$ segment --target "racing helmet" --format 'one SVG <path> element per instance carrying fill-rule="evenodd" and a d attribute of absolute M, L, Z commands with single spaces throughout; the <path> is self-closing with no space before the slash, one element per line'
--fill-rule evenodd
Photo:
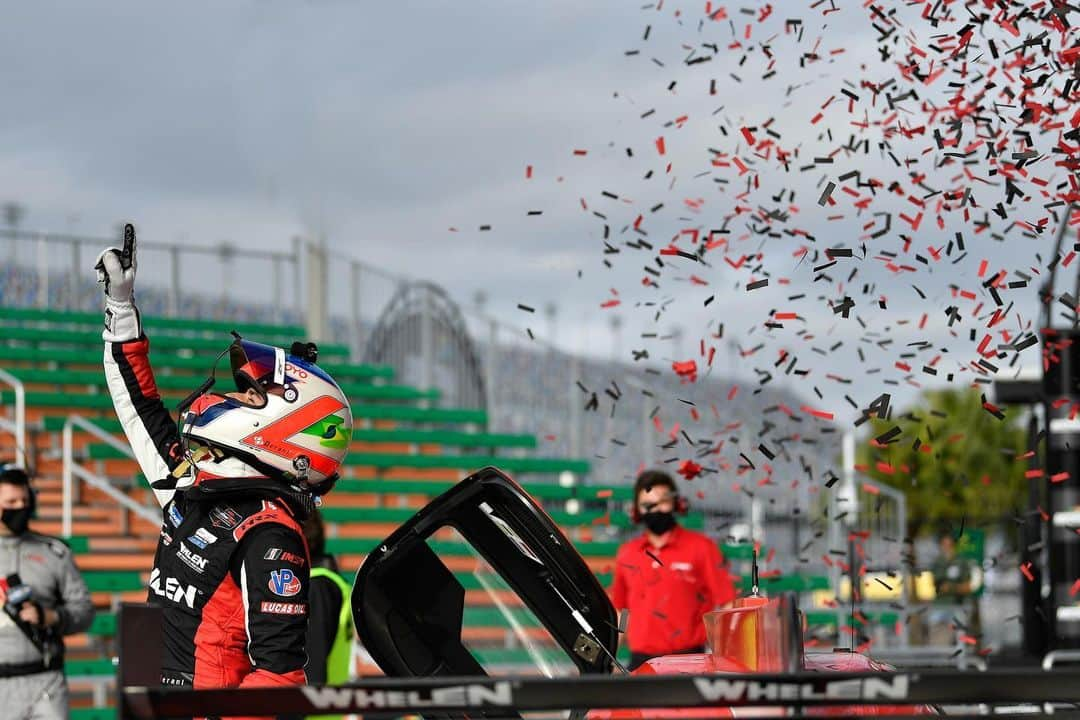
<path fill-rule="evenodd" d="M 236 340 L 227 348 L 236 391 L 249 394 L 250 402 L 209 391 L 214 384 L 212 376 L 189 402 L 181 418 L 181 434 L 186 447 L 196 444 L 209 449 L 214 458 L 223 462 L 196 462 L 195 485 L 214 485 L 215 480 L 255 475 L 307 486 L 316 494 L 322 494 L 333 486 L 348 449 L 353 422 L 349 402 L 338 384 L 316 364 L 317 350 L 313 344 L 294 343 L 289 354 L 282 348 L 245 340 L 234 333 Z"/>

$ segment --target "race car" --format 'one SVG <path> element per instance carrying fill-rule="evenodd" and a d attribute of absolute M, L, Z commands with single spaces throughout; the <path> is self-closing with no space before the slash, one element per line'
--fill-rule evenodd
<path fill-rule="evenodd" d="M 517 483 L 493 466 L 474 473 L 425 506 L 381 543 L 365 560 L 357 575 L 351 597 L 353 615 L 360 639 L 376 664 L 390 677 L 415 678 L 487 676 L 485 668 L 462 641 L 466 590 L 433 547 L 432 538 L 452 527 L 531 612 L 581 676 L 626 672 L 616 659 L 620 630 L 616 611 L 597 578 L 557 525 Z M 716 674 L 891 671 L 890 667 L 855 652 L 807 653 L 802 640 L 802 619 L 793 597 L 767 598 L 754 594 L 704 616 L 710 652 L 659 657 L 644 663 L 633 675 Z M 743 709 L 723 706 L 722 697 L 714 708 L 576 711 L 571 717 L 610 720 L 629 718 L 725 717 L 786 713 L 787 707 Z M 802 708 L 803 714 L 842 715 L 932 714 L 931 706 L 852 705 Z M 493 715 L 476 709 L 464 714 L 424 715 L 441 718 L 509 717 L 504 709 Z"/>

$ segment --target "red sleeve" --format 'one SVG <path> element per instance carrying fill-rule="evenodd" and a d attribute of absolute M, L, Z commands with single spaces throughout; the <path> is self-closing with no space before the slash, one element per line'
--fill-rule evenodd
<path fill-rule="evenodd" d="M 736 592 L 733 580 L 727 569 L 723 556 L 716 544 L 708 540 L 705 544 L 706 559 L 704 564 L 705 570 L 704 580 L 709 596 L 709 610 L 725 605 L 735 599 Z"/>
<path fill-rule="evenodd" d="M 611 592 L 611 598 L 613 606 L 617 610 L 627 608 L 627 598 L 628 590 L 626 582 L 626 578 L 622 560 L 624 553 L 621 547 L 616 555 Z"/>
<path fill-rule="evenodd" d="M 281 686 L 301 685 L 306 684 L 306 677 L 303 669 L 298 669 L 284 673 L 278 673 L 260 669 L 247 674 L 238 686 L 242 688 L 251 688 Z"/>
<path fill-rule="evenodd" d="M 239 686 L 241 688 L 252 688 L 302 685 L 306 684 L 305 672 L 299 669 L 283 673 L 278 673 L 257 669 L 244 677 Z M 222 720 L 269 720 L 264 716 L 229 716 L 220 718 Z"/>

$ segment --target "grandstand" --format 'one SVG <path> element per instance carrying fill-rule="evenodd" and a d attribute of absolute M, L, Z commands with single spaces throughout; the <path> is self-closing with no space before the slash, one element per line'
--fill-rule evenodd
<path fill-rule="evenodd" d="M 325 504 L 329 546 L 350 578 L 371 548 L 417 508 L 474 469 L 492 463 L 513 475 L 552 514 L 603 582 L 609 582 L 614 551 L 631 530 L 624 509 L 630 493 L 626 482 L 640 462 L 640 421 L 653 397 L 626 389 L 618 413 L 608 411 L 582 427 L 582 457 L 571 456 L 565 430 L 569 404 L 587 400 L 567 390 L 575 366 L 584 385 L 601 393 L 616 374 L 611 363 L 574 361 L 566 354 L 517 346 L 499 347 L 494 356 L 481 346 L 481 357 L 495 357 L 495 380 L 500 389 L 489 409 L 447 407 L 438 388 L 419 387 L 393 367 L 358 364 L 351 348 L 338 342 L 320 345 L 320 363 L 337 378 L 351 401 L 356 424 L 343 478 Z M 11 266 L 0 274 L 0 368 L 17 377 L 25 389 L 28 463 L 37 470 L 41 509 L 33 527 L 48 534 L 67 535 L 100 612 L 89 632 L 69 639 L 67 667 L 73 691 L 73 717 L 85 720 L 112 718 L 116 620 L 114 611 L 121 600 L 142 601 L 158 534 L 156 504 L 126 446 L 106 390 L 101 365 L 99 294 L 59 278 L 47 288 L 50 309 L 28 306 L 40 301 L 38 276 Z M 167 405 L 173 405 L 202 381 L 232 329 L 253 340 L 286 346 L 305 335 L 301 326 L 274 318 L 262 306 L 186 304 L 191 318 L 163 317 L 164 297 L 151 288 L 139 294 L 158 384 Z M 493 669 L 543 665 L 554 660 L 542 631 L 513 595 L 497 587 L 465 542 L 448 531 L 433 543 L 467 589 L 466 641 L 483 664 Z M 777 437 L 798 438 L 797 429 L 785 430 L 783 413 L 768 417 L 769 407 L 799 404 L 782 392 L 764 390 L 729 403 L 702 428 L 689 430 L 697 438 L 759 435 L 763 424 Z M 685 387 L 664 376 L 647 377 L 655 395 L 691 399 L 704 409 L 728 388 L 713 381 Z M 73 414 L 82 420 L 69 431 L 73 462 L 82 478 L 99 478 L 102 483 L 74 481 L 71 516 L 64 520 L 63 455 L 65 428 Z M 828 587 L 825 576 L 791 573 L 764 581 L 769 590 L 815 591 Z M 790 455 L 782 445 L 775 465 L 785 473 L 799 455 L 832 451 L 793 443 Z M 746 545 L 724 547 L 739 573 L 746 569 L 750 555 Z M 696 513 L 684 522 L 724 537 L 713 516 Z M 12 418 L 15 392 L 0 384 L 0 418 Z M 0 459 L 17 455 L 12 435 L 0 431 Z M 727 472 L 698 480 L 702 489 L 731 480 Z M 335 338 L 349 337 L 342 320 L 331 320 Z M 794 554 L 776 566 L 800 570 Z M 727 425 L 724 436 L 714 428 Z"/>

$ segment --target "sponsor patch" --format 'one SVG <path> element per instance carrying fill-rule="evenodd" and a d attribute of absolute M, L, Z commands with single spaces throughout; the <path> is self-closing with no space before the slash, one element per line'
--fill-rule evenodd
<path fill-rule="evenodd" d="M 304 603 L 292 603 L 282 602 L 262 601 L 260 607 L 260 611 L 264 613 L 286 615 L 304 615 L 307 611 L 307 605 Z"/>
<path fill-rule="evenodd" d="M 268 583 L 268 587 L 271 592 L 281 597 L 292 597 L 298 594 L 301 589 L 301 583 L 292 570 L 288 569 L 272 570 L 270 579 Z"/>
<path fill-rule="evenodd" d="M 213 526 L 225 530 L 230 530 L 239 525 L 243 518 L 238 512 L 227 506 L 214 507 L 210 512 L 210 518 Z"/>
<path fill-rule="evenodd" d="M 264 555 L 264 560 L 275 561 L 284 561 L 302 567 L 306 562 L 305 558 L 294 553 L 278 548 L 270 548 Z"/>
<path fill-rule="evenodd" d="M 684 562 L 672 562 L 670 567 L 674 570 L 679 571 L 691 571 L 695 568 L 692 563 Z"/>
<path fill-rule="evenodd" d="M 201 574 L 205 569 L 209 560 L 194 552 L 183 543 L 185 542 L 180 542 L 177 552 L 177 557 L 192 569 Z"/>
<path fill-rule="evenodd" d="M 195 535 L 208 545 L 214 543 L 219 538 L 205 528 L 201 527 L 195 530 Z"/>
<path fill-rule="evenodd" d="M 202 539 L 196 536 L 189 536 L 187 539 L 188 542 L 197 547 L 201 549 L 206 549 L 207 545 Z"/>
<path fill-rule="evenodd" d="M 195 586 L 185 585 L 173 577 L 162 579 L 159 568 L 154 568 L 151 573 L 150 588 L 156 595 L 166 598 L 177 604 L 183 604 L 194 610 L 195 596 L 200 592 Z"/>
<path fill-rule="evenodd" d="M 172 536 L 163 529 L 162 529 L 160 533 L 161 541 L 163 545 L 167 547 L 170 546 L 173 540 Z"/>
<path fill-rule="evenodd" d="M 169 506 L 168 513 L 168 517 L 171 524 L 175 527 L 179 527 L 183 521 L 183 516 L 174 504 Z"/>

